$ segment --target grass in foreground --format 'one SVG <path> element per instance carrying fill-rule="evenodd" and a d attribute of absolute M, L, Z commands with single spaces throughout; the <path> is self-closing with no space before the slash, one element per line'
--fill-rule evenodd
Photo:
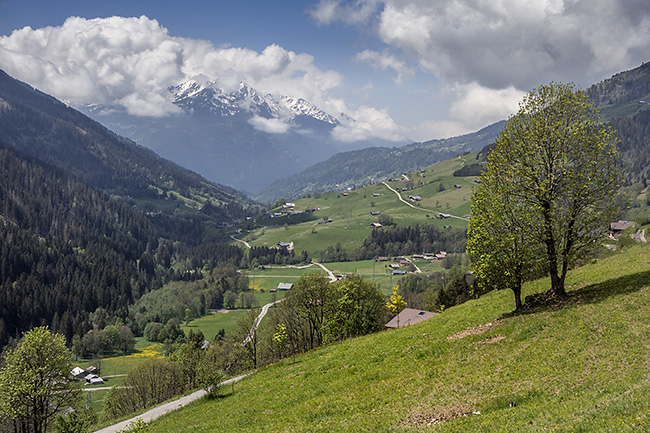
<path fill-rule="evenodd" d="M 232 432 L 259 431 L 292 432 L 337 431 L 400 431 L 483 432 L 596 431 L 603 432 L 650 431 L 650 312 L 650 250 L 646 247 L 636 247 L 628 251 L 571 272 L 568 281 L 570 296 L 560 305 L 542 308 L 522 314 L 513 314 L 512 294 L 508 291 L 493 292 L 481 298 L 450 309 L 443 314 L 421 324 L 337 343 L 261 370 L 236 386 L 235 392 L 215 401 L 201 401 L 153 423 L 152 430 L 158 432 L 194 431 L 201 432 L 220 430 Z M 529 294 L 546 289 L 549 282 L 541 280 L 525 285 L 524 292 Z"/>

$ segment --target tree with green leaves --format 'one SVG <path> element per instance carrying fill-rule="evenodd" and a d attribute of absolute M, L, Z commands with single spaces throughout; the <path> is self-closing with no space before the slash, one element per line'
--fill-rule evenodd
<path fill-rule="evenodd" d="M 46 432 L 50 421 L 58 414 L 77 404 L 80 395 L 78 386 L 68 381 L 72 364 L 73 355 L 65 344 L 65 338 L 59 334 L 52 334 L 47 327 L 39 327 L 26 332 L 16 348 L 9 351 L 5 356 L 4 365 L 0 371 L 0 419 L 12 420 L 15 432 L 27 432 L 42 433 Z"/>
<path fill-rule="evenodd" d="M 547 293 L 550 297 L 565 296 L 565 280 L 568 269 L 580 259 L 593 252 L 603 239 L 609 223 L 619 211 L 617 193 L 621 180 L 616 137 L 599 120 L 598 114 L 583 91 L 570 84 L 551 83 L 529 93 L 497 139 L 495 147 L 490 153 L 479 185 L 472 196 L 472 217 L 468 230 L 468 250 L 479 280 L 494 287 L 509 287 L 515 291 L 517 307 L 521 305 L 519 294 L 522 282 L 539 264 L 550 277 L 551 286 Z"/>
<path fill-rule="evenodd" d="M 380 330 L 383 326 L 382 318 L 384 313 L 385 299 L 377 284 L 368 281 L 359 275 L 352 275 L 329 285 L 332 300 L 328 305 L 329 307 L 323 325 L 323 334 L 324 342 L 336 341 L 343 338 L 364 335 Z"/>
<path fill-rule="evenodd" d="M 272 339 L 275 344 L 278 348 L 280 353 L 280 356 L 283 357 L 284 352 L 287 339 L 288 339 L 287 329 L 284 324 L 277 324 L 276 328 L 276 332 L 272 334 Z"/>
<path fill-rule="evenodd" d="M 526 208 L 513 200 L 510 194 L 496 194 L 500 186 L 501 176 L 491 176 L 487 173 L 481 178 L 481 182 L 474 192 L 471 203 L 471 218 L 468 225 L 468 238 L 467 251 L 472 261 L 479 288 L 486 291 L 495 287 L 512 290 L 515 298 L 515 307 L 518 311 L 522 306 L 521 290 L 524 281 L 539 263 L 544 254 L 541 243 L 528 241 L 526 226 L 533 216 L 525 217 Z"/>
<path fill-rule="evenodd" d="M 399 286 L 393 287 L 393 292 L 389 300 L 386 304 L 386 306 L 390 311 L 393 317 L 397 315 L 405 308 L 406 308 L 407 304 L 403 296 L 399 295 L 398 290 L 399 292 Z M 398 329 L 399 327 L 399 317 L 398 319 Z"/>
<path fill-rule="evenodd" d="M 282 304 L 282 308 L 288 308 L 294 311 L 302 321 L 304 325 L 302 332 L 303 336 L 302 340 L 308 350 L 312 349 L 319 346 L 323 343 L 323 325 L 332 300 L 331 291 L 327 276 L 321 273 L 313 272 L 302 276 L 292 287 Z"/>

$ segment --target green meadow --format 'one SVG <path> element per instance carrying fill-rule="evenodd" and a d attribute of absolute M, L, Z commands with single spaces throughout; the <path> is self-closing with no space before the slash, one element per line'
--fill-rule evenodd
<path fill-rule="evenodd" d="M 315 198 L 307 197 L 294 201 L 297 210 L 317 208 L 316 212 L 308 214 L 290 215 L 263 220 L 264 227 L 249 233 L 246 239 L 254 246 L 275 246 L 279 242 L 294 242 L 294 249 L 298 252 L 305 250 L 317 261 L 320 252 L 330 246 L 334 247 L 338 244 L 351 251 L 359 247 L 372 230 L 370 225 L 379 219 L 372 212 L 390 216 L 397 225 L 407 226 L 419 223 L 429 223 L 442 227 L 446 226 L 463 228 L 467 226 L 466 217 L 469 213 L 469 201 L 476 176 L 454 177 L 452 173 L 467 164 L 476 163 L 476 154 L 469 154 L 444 161 L 427 168 L 425 172 L 415 171 L 389 181 L 368 186 L 347 192 L 327 192 Z M 437 219 L 437 214 L 451 214 L 458 218 Z M 415 202 L 408 199 L 409 195 L 422 197 L 421 201 Z M 408 204 L 402 202 L 394 191 L 398 192 Z M 333 221 L 318 224 L 329 219 Z M 406 192 L 401 188 L 409 188 Z"/>
<path fill-rule="evenodd" d="M 261 369 L 238 384 L 233 392 L 227 388 L 220 399 L 200 401 L 152 423 L 150 430 L 163 433 L 181 431 L 208 432 L 219 430 L 234 432 L 268 431 L 281 432 L 338 432 L 361 431 L 386 432 L 529 432 L 550 431 L 615 432 L 650 431 L 650 363 L 650 249 L 646 246 L 637 246 L 569 272 L 567 283 L 569 295 L 561 302 L 515 313 L 511 291 L 494 291 L 480 298 L 449 309 L 440 315 L 420 324 L 336 343 Z M 524 285 L 524 296 L 548 289 L 549 280 L 541 279 Z"/>

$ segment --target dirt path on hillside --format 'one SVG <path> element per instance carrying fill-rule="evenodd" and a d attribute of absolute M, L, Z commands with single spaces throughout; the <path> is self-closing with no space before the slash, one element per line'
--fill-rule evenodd
<path fill-rule="evenodd" d="M 270 307 L 277 303 L 281 302 L 284 299 L 281 299 L 267 304 L 263 306 L 260 313 L 255 320 L 255 321 L 246 338 L 243 342 L 244 345 L 248 344 L 252 339 L 254 334 L 262 320 L 267 313 Z"/>
<path fill-rule="evenodd" d="M 236 235 L 231 235 L 230 237 L 237 242 L 244 244 L 248 249 L 251 249 L 251 245 L 247 242 L 239 239 L 234 236 Z"/>
<path fill-rule="evenodd" d="M 320 267 L 327 273 L 329 277 L 331 282 L 333 282 L 337 281 L 337 279 L 333 273 L 327 268 L 322 264 L 317 262 L 311 262 L 314 264 Z"/>
<path fill-rule="evenodd" d="M 147 411 L 142 414 L 129 419 L 96 431 L 96 433 L 117 433 L 125 429 L 133 422 L 137 419 L 141 419 L 145 422 L 149 422 L 187 405 L 192 402 L 201 398 L 208 393 L 204 390 L 200 390 L 182 397 L 174 401 L 163 404 Z M 222 382 L 222 387 L 239 381 L 248 375 L 241 375 Z"/>

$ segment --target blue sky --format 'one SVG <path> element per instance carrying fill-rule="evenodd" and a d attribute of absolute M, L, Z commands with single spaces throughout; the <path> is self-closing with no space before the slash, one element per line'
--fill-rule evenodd
<path fill-rule="evenodd" d="M 304 97 L 334 115 L 344 111 L 352 120 L 340 141 L 380 138 L 400 143 L 451 136 L 475 130 L 513 114 L 524 93 L 551 81 L 572 81 L 583 87 L 650 60 L 650 3 L 645 0 L 409 0 L 222 1 L 28 1 L 0 0 L 0 69 L 74 105 L 116 102 L 137 115 L 165 115 L 163 89 L 200 75 L 225 84 L 242 79 L 260 90 Z"/>

